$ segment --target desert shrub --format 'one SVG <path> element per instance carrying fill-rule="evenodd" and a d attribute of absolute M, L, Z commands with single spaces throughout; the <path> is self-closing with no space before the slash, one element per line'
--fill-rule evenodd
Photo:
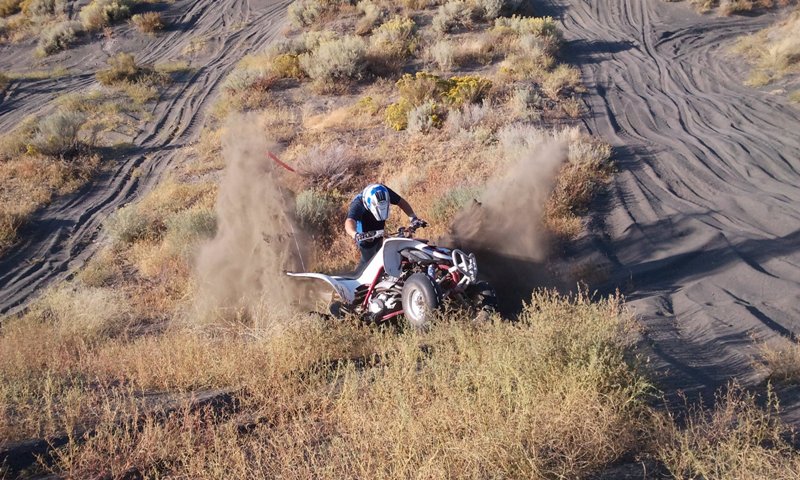
<path fill-rule="evenodd" d="M 408 125 L 408 118 L 409 112 L 415 107 L 412 103 L 405 99 L 400 99 L 399 101 L 391 104 L 386 108 L 385 119 L 388 126 L 393 129 L 398 131 L 405 130 Z"/>
<path fill-rule="evenodd" d="M 443 122 L 444 113 L 441 107 L 437 103 L 432 100 L 427 101 L 408 112 L 407 129 L 411 134 L 424 134 L 429 132 L 434 128 L 440 128 Z"/>
<path fill-rule="evenodd" d="M 128 319 L 129 307 L 121 292 L 104 288 L 82 287 L 68 284 L 50 290 L 34 303 L 25 317 L 25 321 L 46 323 L 54 326 L 56 334 L 65 337 L 79 338 L 89 342 L 101 340 L 121 333 Z"/>
<path fill-rule="evenodd" d="M 468 0 L 473 10 L 473 16 L 486 20 L 493 20 L 503 13 L 507 15 L 516 11 L 521 7 L 525 0 Z"/>
<path fill-rule="evenodd" d="M 21 10 L 21 6 L 22 0 L 0 0 L 0 17 L 6 17 L 17 13 Z"/>
<path fill-rule="evenodd" d="M 268 76 L 268 72 L 266 68 L 260 69 L 237 68 L 227 76 L 222 86 L 226 90 L 233 93 L 243 92 L 249 89 L 258 82 Z"/>
<path fill-rule="evenodd" d="M 83 113 L 66 110 L 58 110 L 39 121 L 35 133 L 31 139 L 29 149 L 46 155 L 57 156 L 67 155 L 75 152 L 80 144 L 79 132 L 86 121 L 86 117 Z"/>
<path fill-rule="evenodd" d="M 359 79 L 365 67 L 366 44 L 361 38 L 354 36 L 344 36 L 339 39 L 322 42 L 313 52 L 300 55 L 300 65 L 309 77 L 316 81 L 324 83 L 331 83 L 341 80 Z"/>
<path fill-rule="evenodd" d="M 416 25 L 414 21 L 408 17 L 396 16 L 381 25 L 373 32 L 371 39 L 372 47 L 380 50 L 390 55 L 404 58 L 411 53 L 412 47 L 413 36 Z"/>
<path fill-rule="evenodd" d="M 104 225 L 104 230 L 109 237 L 113 245 L 122 245 L 129 244 L 144 237 L 149 233 L 150 223 L 149 219 L 140 211 L 137 205 L 128 205 L 119 209 L 107 219 Z"/>
<path fill-rule="evenodd" d="M 476 187 L 469 187 L 463 186 L 450 189 L 434 201 L 430 209 L 431 220 L 438 224 L 448 224 L 455 216 L 460 211 L 466 206 L 477 199 L 480 193 L 480 189 Z"/>
<path fill-rule="evenodd" d="M 299 79 L 303 77 L 304 73 L 300 65 L 299 56 L 294 54 L 290 54 L 278 54 L 272 61 L 272 71 L 278 78 L 294 78 Z"/>
<path fill-rule="evenodd" d="M 440 6 L 437 11 L 432 20 L 432 27 L 434 31 L 440 34 L 448 33 L 458 28 L 463 28 L 469 25 L 471 20 L 472 10 L 469 4 L 462 0 L 450 0 L 445 4 Z"/>
<path fill-rule="evenodd" d="M 447 119 L 445 123 L 445 128 L 452 136 L 463 131 L 472 131 L 482 123 L 492 112 L 492 107 L 485 102 L 481 104 L 470 104 L 464 105 L 460 108 L 455 108 L 450 110 L 447 115 Z"/>
<path fill-rule="evenodd" d="M 734 52 L 742 54 L 749 58 L 753 64 L 753 69 L 748 79 L 747 83 L 754 86 L 762 86 L 784 77 L 788 74 L 800 71 L 800 37 L 797 33 L 800 29 L 800 12 L 794 12 L 785 20 L 774 26 L 748 36 L 743 37 L 737 41 L 733 48 Z"/>
<path fill-rule="evenodd" d="M 359 20 L 356 26 L 356 34 L 361 35 L 367 34 L 371 31 L 384 15 L 384 11 L 382 7 L 371 0 L 363 0 L 357 3 L 357 10 L 363 15 Z"/>
<path fill-rule="evenodd" d="M 134 0 L 92 0 L 92 2 L 82 8 L 79 14 L 80 21 L 87 31 L 97 31 L 104 27 L 129 18 L 131 14 L 130 10 Z"/>
<path fill-rule="evenodd" d="M 509 109 L 514 116 L 519 119 L 529 120 L 537 118 L 543 108 L 543 100 L 540 95 L 529 87 L 518 87 L 513 90 L 509 96 L 508 101 L 508 105 Z"/>
<path fill-rule="evenodd" d="M 133 15 L 131 18 L 131 23 L 140 31 L 146 33 L 153 33 L 164 29 L 165 25 L 162 18 L 161 14 L 157 12 L 145 12 L 147 13 Z"/>
<path fill-rule="evenodd" d="M 760 407 L 755 395 L 745 392 L 735 384 L 731 384 L 726 392 L 718 394 L 714 409 L 695 408 L 690 411 L 683 428 L 679 428 L 676 422 L 669 422 L 666 428 L 667 432 L 659 447 L 659 458 L 674 478 L 694 478 L 767 479 L 784 480 L 795 479 L 800 468 L 800 453 L 787 441 L 792 433 L 789 427 L 782 423 L 777 399 L 772 391 L 768 390 L 766 406 Z"/>
<path fill-rule="evenodd" d="M 336 143 L 329 145 L 315 145 L 298 159 L 296 171 L 314 188 L 334 189 L 342 186 L 352 179 L 360 164 L 360 159 L 352 148 L 344 144 Z"/>
<path fill-rule="evenodd" d="M 99 82 L 104 85 L 111 85 L 123 82 L 132 82 L 137 80 L 145 71 L 136 63 L 134 55 L 125 52 L 121 52 L 107 59 L 108 68 L 101 70 L 96 73 L 96 77 Z"/>
<path fill-rule="evenodd" d="M 164 248 L 168 254 L 188 258 L 194 250 L 197 243 L 202 240 L 212 238 L 216 234 L 217 224 L 217 217 L 213 210 L 203 207 L 182 210 L 171 216 L 165 221 Z"/>
<path fill-rule="evenodd" d="M 387 125 L 396 130 L 402 130 L 408 127 L 408 120 L 410 112 L 416 108 L 429 102 L 439 105 L 448 105 L 457 107 L 480 100 L 491 87 L 491 82 L 478 76 L 472 76 L 454 77 L 447 79 L 425 72 L 418 72 L 414 75 L 406 74 L 397 81 L 396 86 L 400 94 L 400 100 L 387 107 L 386 114 Z M 436 121 L 438 127 L 443 119 L 443 111 L 437 109 Z"/>
<path fill-rule="evenodd" d="M 4 90 L 10 83 L 11 79 L 6 75 L 1 72 L 0 73 L 0 91 Z"/>
<path fill-rule="evenodd" d="M 22 10 L 26 16 L 30 18 L 45 17 L 63 12 L 66 7 L 66 0 L 25 0 L 22 4 Z"/>
<path fill-rule="evenodd" d="M 511 17 L 503 17 L 495 19 L 495 23 L 492 31 L 497 34 L 504 35 L 508 34 L 521 36 L 526 35 L 530 35 L 555 41 L 560 40 L 560 33 L 554 20 L 550 17 L 523 17 L 515 15 Z"/>
<path fill-rule="evenodd" d="M 339 36 L 335 32 L 328 30 L 322 30 L 320 31 L 312 31 L 304 32 L 297 37 L 287 38 L 276 40 L 268 50 L 267 55 L 273 57 L 282 54 L 289 54 L 298 55 L 315 50 L 321 43 L 334 40 Z"/>
<path fill-rule="evenodd" d="M 434 62 L 435 62 L 439 69 L 443 71 L 448 71 L 452 69 L 455 64 L 456 54 L 456 48 L 454 44 L 447 40 L 439 40 L 430 47 L 427 51 L 429 58 Z"/>
<path fill-rule="evenodd" d="M 342 204 L 341 200 L 325 192 L 313 189 L 309 189 L 299 193 L 296 198 L 296 214 L 297 218 L 304 227 L 310 227 L 318 231 L 324 231 L 327 224 L 331 221 Z"/>
<path fill-rule="evenodd" d="M 290 22 L 297 27 L 307 27 L 312 25 L 324 16 L 336 12 L 342 4 L 349 3 L 349 0 L 296 0 L 290 4 L 287 11 Z"/>
<path fill-rule="evenodd" d="M 449 79 L 450 87 L 443 97 L 450 105 L 458 107 L 463 105 L 477 102 L 484 98 L 492 86 L 492 82 L 479 76 L 467 75 L 469 76 L 452 77 Z"/>
<path fill-rule="evenodd" d="M 546 74 L 542 82 L 542 89 L 546 94 L 552 98 L 557 98 L 566 91 L 576 89 L 580 84 L 580 73 L 576 68 L 564 64 L 560 64 L 554 69 Z"/>
<path fill-rule="evenodd" d="M 83 33 L 83 27 L 80 22 L 67 20 L 46 28 L 42 32 L 38 43 L 37 52 L 41 55 L 50 55 L 69 48 L 77 39 L 79 35 Z"/>
<path fill-rule="evenodd" d="M 405 74 L 396 82 L 396 86 L 401 97 L 416 106 L 428 100 L 441 98 L 449 91 L 452 86 L 450 82 L 443 78 L 436 75 L 425 72 L 417 72 L 413 75 L 409 74 Z"/>
<path fill-rule="evenodd" d="M 765 345 L 760 348 L 760 352 L 765 369 L 768 371 L 769 379 L 779 384 L 800 384 L 800 342 L 793 339 L 781 339 L 783 345 L 779 348 L 772 347 Z"/>
<path fill-rule="evenodd" d="M 800 90 L 796 90 L 790 94 L 789 97 L 790 101 L 794 103 L 800 103 Z"/>

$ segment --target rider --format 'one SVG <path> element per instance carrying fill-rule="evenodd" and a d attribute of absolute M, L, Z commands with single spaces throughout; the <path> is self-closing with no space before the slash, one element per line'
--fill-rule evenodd
<path fill-rule="evenodd" d="M 413 226 L 420 222 L 409 203 L 392 190 L 382 184 L 370 184 L 351 201 L 345 223 L 345 231 L 356 242 L 361 254 L 361 260 L 355 272 L 360 272 L 363 268 L 379 250 L 383 242 L 382 237 L 370 240 L 363 240 L 364 233 L 384 229 L 385 222 L 389 214 L 390 204 L 397 205 L 409 218 Z"/>

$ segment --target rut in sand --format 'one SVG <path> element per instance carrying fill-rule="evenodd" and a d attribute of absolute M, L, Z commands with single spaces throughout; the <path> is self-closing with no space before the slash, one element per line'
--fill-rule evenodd
<path fill-rule="evenodd" d="M 713 391 L 733 376 L 749 384 L 764 380 L 752 363 L 756 341 L 778 341 L 779 336 L 800 335 L 800 111 L 781 96 L 743 86 L 747 65 L 727 51 L 736 38 L 775 23 L 777 15 L 720 18 L 695 14 L 687 5 L 654 0 L 574 0 L 549 3 L 549 12 L 564 22 L 570 60 L 582 67 L 590 112 L 585 121 L 587 129 L 613 144 L 619 172 L 603 211 L 597 213 L 586 251 L 611 272 L 607 288 L 622 288 L 643 321 L 646 341 L 661 386 L 672 391 L 683 389 L 711 400 Z"/>
<path fill-rule="evenodd" d="M 194 42 L 203 41 L 203 53 L 193 59 L 193 70 L 189 78 L 174 85 L 152 111 L 153 118 L 132 142 L 134 146 L 110 168 L 75 194 L 56 199 L 51 205 L 36 213 L 21 233 L 22 241 L 0 260 L 0 313 L 12 312 L 22 306 L 39 290 L 52 282 L 66 278 L 89 258 L 96 249 L 93 244 L 105 219 L 119 207 L 140 197 L 159 181 L 181 148 L 199 139 L 207 108 L 212 103 L 222 81 L 244 55 L 260 50 L 276 38 L 283 26 L 289 0 L 178 0 L 167 12 L 169 30 L 154 39 L 135 34 L 130 27 L 123 27 L 115 37 L 90 43 L 62 54 L 57 58 L 59 65 L 74 73 L 66 77 L 13 84 L 0 106 L 0 129 L 7 130 L 27 116 L 45 112 L 55 95 L 85 90 L 93 84 L 95 71 L 103 67 L 109 55 L 121 51 L 134 51 L 140 64 L 153 63 L 181 57 Z M 0 70 L 24 71 L 30 63 L 33 47 L 11 45 L 0 49 Z"/>

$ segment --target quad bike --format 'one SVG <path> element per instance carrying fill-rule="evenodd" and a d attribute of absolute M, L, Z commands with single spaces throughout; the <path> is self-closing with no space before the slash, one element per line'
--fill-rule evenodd
<path fill-rule="evenodd" d="M 332 287 L 338 300 L 332 300 L 329 307 L 332 314 L 338 317 L 351 313 L 370 322 L 384 322 L 403 315 L 410 326 L 417 329 L 423 329 L 429 325 L 435 310 L 445 303 L 470 308 L 480 316 L 485 316 L 496 308 L 496 294 L 488 283 L 478 280 L 478 271 L 475 256 L 456 249 L 452 250 L 431 245 L 428 241 L 413 238 L 417 229 L 428 225 L 423 222 L 417 222 L 408 227 L 402 227 L 396 232 L 387 234 L 383 229 L 362 234 L 361 239 L 366 241 L 383 237 L 384 241 L 382 247 L 357 277 L 332 276 L 316 273 L 286 273 L 290 276 L 323 280 Z"/>

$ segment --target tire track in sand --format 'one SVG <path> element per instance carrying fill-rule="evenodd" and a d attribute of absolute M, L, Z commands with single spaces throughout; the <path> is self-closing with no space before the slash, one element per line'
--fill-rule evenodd
<path fill-rule="evenodd" d="M 131 151 L 75 194 L 56 199 L 52 204 L 36 213 L 21 234 L 23 241 L 0 260 L 0 313 L 11 312 L 21 307 L 41 288 L 54 281 L 66 278 L 95 251 L 94 243 L 105 218 L 116 209 L 147 192 L 161 178 L 180 148 L 198 139 L 207 109 L 225 76 L 244 55 L 262 48 L 275 38 L 283 26 L 286 9 L 290 0 L 187 0 L 177 2 L 168 21 L 175 28 L 154 39 L 125 34 L 126 27 L 121 28 L 116 38 L 84 46 L 64 66 L 74 71 L 92 70 L 68 78 L 27 83 L 21 89 L 28 92 L 10 91 L 0 107 L 0 128 L 6 129 L 28 115 L 46 111 L 54 95 L 91 88 L 94 81 L 93 72 L 103 64 L 109 52 L 134 51 L 142 64 L 178 58 L 192 40 L 203 39 L 208 48 L 201 62 L 186 80 L 171 87 L 154 108 L 152 121 L 135 137 Z M 24 65 L 26 58 L 18 58 L 19 65 Z"/>
<path fill-rule="evenodd" d="M 708 394 L 734 377 L 749 384 L 763 379 L 750 360 L 756 352 L 753 340 L 774 342 L 779 335 L 800 335 L 800 134 L 800 112 L 783 97 L 752 89 L 741 84 L 748 66 L 727 51 L 737 37 L 774 23 L 778 16 L 717 18 L 697 15 L 686 6 L 657 0 L 565 0 L 550 2 L 546 12 L 562 19 L 565 26 L 569 59 L 581 66 L 589 91 L 587 129 L 613 143 L 620 170 L 600 218 L 593 223 L 589 250 L 602 253 L 600 262 L 612 264 L 608 288 L 622 287 L 645 326 L 645 339 L 660 384 L 669 390 L 681 389 L 713 398 Z"/>

